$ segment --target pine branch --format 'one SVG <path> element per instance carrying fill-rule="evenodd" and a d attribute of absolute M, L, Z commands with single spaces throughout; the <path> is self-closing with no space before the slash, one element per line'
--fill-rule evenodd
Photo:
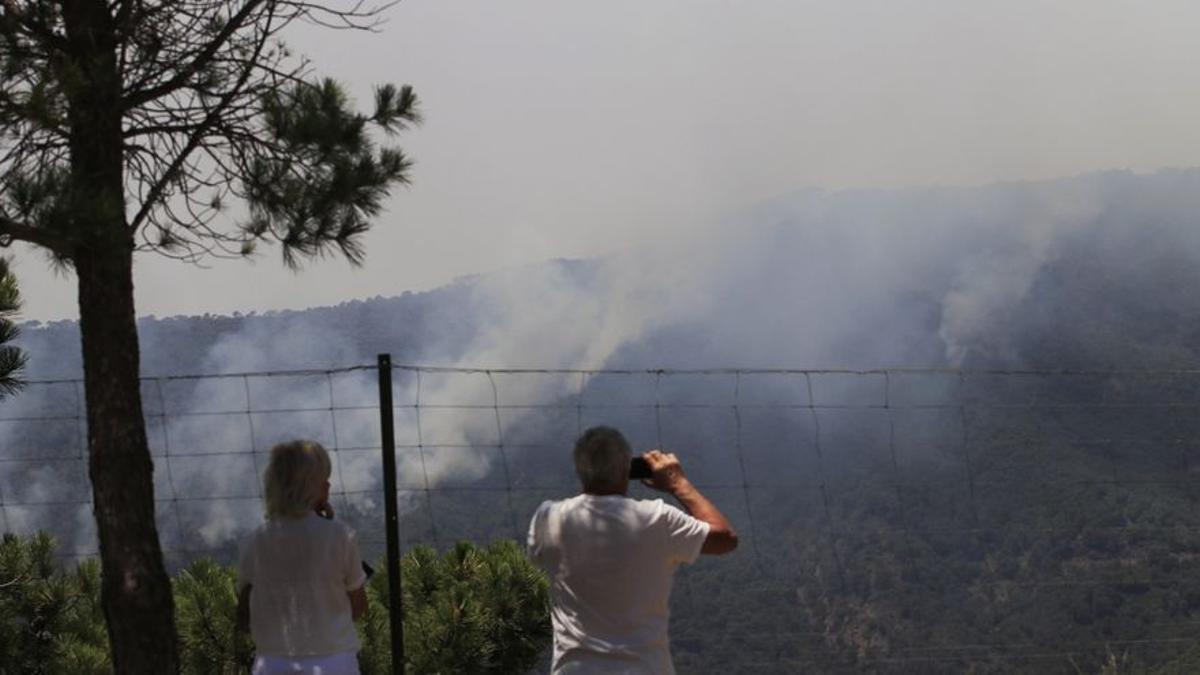
<path fill-rule="evenodd" d="M 268 33 L 264 31 L 256 45 L 254 53 L 243 69 L 238 83 L 223 96 L 218 105 L 208 112 L 203 122 L 193 130 L 183 150 L 178 153 L 168 168 L 151 188 L 147 196 L 130 224 L 130 228 L 136 231 L 145 219 L 150 209 L 157 205 L 168 184 L 177 178 L 178 172 L 193 151 L 199 147 L 204 137 L 219 121 L 232 102 L 241 94 L 242 90 L 253 71 L 254 65 L 262 53 Z M 246 3 L 249 8 L 251 3 Z"/>
<path fill-rule="evenodd" d="M 189 63 L 179 70 L 175 76 L 160 84 L 140 91 L 136 86 L 125 95 L 123 103 L 125 109 L 134 108 L 164 96 L 182 87 L 201 70 L 209 65 L 217 54 L 235 34 L 249 23 L 249 19 L 257 9 L 267 4 L 267 0 L 247 0 L 241 9 L 228 20 L 222 28 Z"/>
<path fill-rule="evenodd" d="M 0 214 L 0 248 L 8 247 L 15 241 L 23 241 L 37 245 L 55 252 L 66 252 L 68 248 L 68 241 L 63 238 L 40 227 L 34 227 L 17 221 Z"/>

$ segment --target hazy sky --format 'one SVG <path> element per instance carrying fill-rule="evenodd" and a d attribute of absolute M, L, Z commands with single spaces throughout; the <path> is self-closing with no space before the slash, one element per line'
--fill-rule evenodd
<path fill-rule="evenodd" d="M 712 223 L 766 198 L 795 189 L 967 184 L 1068 175 L 1103 168 L 1149 169 L 1200 164 L 1200 51 L 1194 46 L 1200 3 L 1180 0 L 748 0 L 610 0 L 606 2 L 405 0 L 388 12 L 388 23 L 376 34 L 299 29 L 289 41 L 324 73 L 346 81 L 365 104 L 373 82 L 411 83 L 418 90 L 427 122 L 400 140 L 417 161 L 412 188 L 399 191 L 367 239 L 368 263 L 358 270 L 337 259 L 310 264 L 299 276 L 284 270 L 273 247 L 250 262 L 216 262 L 206 271 L 148 255 L 138 259 L 138 313 L 164 315 L 303 307 L 437 286 L 459 276 L 558 257 L 588 256 L 653 241 L 705 235 Z M 26 299 L 26 319 L 75 318 L 74 279 L 49 272 L 40 255 L 19 249 L 16 267 Z"/>

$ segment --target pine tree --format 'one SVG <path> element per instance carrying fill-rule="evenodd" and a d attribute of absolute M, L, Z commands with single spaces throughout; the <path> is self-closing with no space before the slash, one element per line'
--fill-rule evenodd
<path fill-rule="evenodd" d="M 102 599 L 116 671 L 173 673 L 179 668 L 172 595 L 155 524 L 152 470 L 139 385 L 139 354 L 131 269 L 135 252 L 150 251 L 189 261 L 251 254 L 261 241 L 281 242 L 284 262 L 293 267 L 303 258 L 339 252 L 356 264 L 364 255 L 360 239 L 391 189 L 408 181 L 410 162 L 398 148 L 377 146 L 370 130 L 391 135 L 418 121 L 415 96 L 408 87 L 379 86 L 370 114 L 356 112 L 338 84 L 315 76 L 306 60 L 296 58 L 280 41 L 281 31 L 298 21 L 354 29 L 375 28 L 381 8 L 366 3 L 314 3 L 303 0 L 61 0 L 6 0 L 0 7 L 0 247 L 19 240 L 40 248 L 75 273 L 78 289 L 91 483 L 102 564 Z M 231 201 L 243 204 L 244 219 L 229 210 Z"/>
<path fill-rule="evenodd" d="M 235 591 L 236 575 L 233 569 L 222 566 L 209 559 L 199 559 L 178 574 L 174 584 L 178 626 L 180 633 L 182 671 L 186 673 L 221 675 L 231 675 L 248 672 L 253 663 L 253 646 L 247 635 L 237 630 L 236 621 L 237 596 Z"/>
<path fill-rule="evenodd" d="M 7 533 L 0 542 L 0 674 L 17 673 L 33 675 L 67 673 L 83 675 L 112 672 L 99 603 L 99 568 L 95 561 L 84 561 L 70 571 L 57 570 L 54 559 L 55 542 L 47 533 L 39 533 L 26 539 Z"/>
<path fill-rule="evenodd" d="M 22 386 L 20 374 L 26 362 L 26 354 L 10 343 L 18 336 L 19 330 L 14 320 L 21 306 L 20 296 L 15 275 L 9 270 L 9 261 L 0 257 L 0 398 L 16 393 Z"/>
<path fill-rule="evenodd" d="M 463 541 L 441 556 L 430 547 L 415 547 L 402 560 L 402 571 L 406 672 L 423 673 L 524 673 L 534 667 L 550 642 L 548 583 L 544 575 L 530 564 L 520 546 L 509 540 L 501 540 L 484 550 Z M 368 587 L 369 610 L 365 621 L 359 625 L 363 646 L 359 661 L 364 675 L 386 674 L 390 658 L 386 574 L 378 574 Z"/>

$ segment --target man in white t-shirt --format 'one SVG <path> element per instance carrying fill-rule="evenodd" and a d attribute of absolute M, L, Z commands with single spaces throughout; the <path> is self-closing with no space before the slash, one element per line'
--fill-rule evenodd
<path fill-rule="evenodd" d="M 738 536 L 723 514 L 691 484 L 674 454 L 653 450 L 642 454 L 652 473 L 644 484 L 675 496 L 683 510 L 656 500 L 638 500 L 627 497 L 632 452 L 621 432 L 608 427 L 592 427 L 579 438 L 574 449 L 574 462 L 583 493 L 572 498 L 541 503 L 532 520 L 528 537 L 529 557 L 550 577 L 554 644 L 552 672 L 556 674 L 653 674 L 674 673 L 668 638 L 669 600 L 673 575 L 679 565 L 692 563 L 701 553 L 720 555 L 736 549 Z"/>

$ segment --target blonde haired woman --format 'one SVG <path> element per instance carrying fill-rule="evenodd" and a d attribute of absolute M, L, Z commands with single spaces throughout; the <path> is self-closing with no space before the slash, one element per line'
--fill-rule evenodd
<path fill-rule="evenodd" d="M 359 644 L 354 623 L 366 610 L 365 575 L 353 530 L 334 519 L 329 497 L 331 465 L 328 453 L 318 442 L 299 440 L 275 445 L 264 478 L 266 521 L 243 540 L 238 567 L 239 625 L 248 627 L 257 650 L 253 675 L 297 674 L 316 675 L 356 675 Z"/>

